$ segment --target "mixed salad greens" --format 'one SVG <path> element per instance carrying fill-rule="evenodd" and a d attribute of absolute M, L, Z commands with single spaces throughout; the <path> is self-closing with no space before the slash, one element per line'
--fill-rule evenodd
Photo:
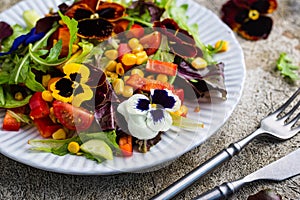
<path fill-rule="evenodd" d="M 9 131 L 17 131 L 25 124 L 34 124 L 42 137 L 46 139 L 28 141 L 33 150 L 50 152 L 59 155 L 71 154 L 83 156 L 100 162 L 118 156 L 132 156 L 134 149 L 140 152 L 146 152 L 161 140 L 161 135 L 173 126 L 189 129 L 199 129 L 204 125 L 187 117 L 188 109 L 183 102 L 198 99 L 199 102 L 205 99 L 216 98 L 226 99 L 226 89 L 224 83 L 224 64 L 215 62 L 212 55 L 226 50 L 228 43 L 220 40 L 215 46 L 203 44 L 199 37 L 197 24 L 188 24 L 187 10 L 188 4 L 177 6 L 174 0 L 147 1 L 143 0 L 129 2 L 117 1 L 81 0 L 68 5 L 62 2 L 56 13 L 52 10 L 42 18 L 38 18 L 34 11 L 26 11 L 23 16 L 28 26 L 24 28 L 19 25 L 10 25 L 5 22 L 0 22 L 0 108 L 6 109 L 2 129 Z M 187 88 L 191 88 L 193 94 L 187 92 Z"/>

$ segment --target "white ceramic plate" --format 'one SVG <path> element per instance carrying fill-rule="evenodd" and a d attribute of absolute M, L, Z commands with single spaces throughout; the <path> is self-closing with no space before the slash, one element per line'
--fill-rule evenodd
<path fill-rule="evenodd" d="M 189 3 L 189 16 L 195 16 L 190 18 L 190 23 L 198 23 L 201 40 L 206 44 L 213 44 L 220 39 L 227 40 L 230 44 L 230 48 L 227 52 L 216 55 L 215 60 L 225 62 L 225 82 L 228 93 L 226 101 L 216 104 L 202 104 L 200 113 L 189 112 L 189 117 L 197 119 L 205 123 L 205 128 L 194 132 L 190 132 L 181 130 L 178 132 L 170 131 L 162 137 L 162 140 L 147 153 L 145 154 L 135 152 L 133 156 L 127 158 L 117 157 L 112 161 L 106 161 L 100 164 L 82 157 L 69 155 L 63 156 L 57 156 L 49 153 L 35 152 L 31 151 L 27 141 L 31 139 L 41 138 L 35 127 L 28 126 L 17 132 L 10 132 L 0 131 L 0 153 L 17 161 L 40 169 L 62 173 L 71 174 L 91 175 L 114 174 L 125 172 L 133 172 L 151 170 L 171 161 L 204 142 L 209 137 L 213 134 L 224 124 L 235 108 L 241 96 L 245 77 L 245 67 L 243 54 L 242 50 L 233 33 L 215 14 L 191 0 L 178 0 L 178 4 Z M 26 0 L 21 2 L 0 14 L 0 20 L 8 23 L 12 25 L 16 23 L 25 26 L 22 16 L 23 11 L 33 9 L 37 11 L 41 16 L 49 11 L 49 8 L 56 8 L 60 4 L 61 0 Z M 3 110 L 0 114 L 0 124 L 2 124 L 4 113 Z"/>

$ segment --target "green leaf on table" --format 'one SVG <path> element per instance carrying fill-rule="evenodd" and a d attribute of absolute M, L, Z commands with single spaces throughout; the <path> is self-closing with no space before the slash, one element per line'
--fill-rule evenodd
<path fill-rule="evenodd" d="M 281 53 L 280 56 L 277 61 L 276 65 L 276 69 L 280 71 L 281 75 L 288 78 L 293 81 L 299 80 L 299 76 L 295 71 L 299 69 L 300 67 L 292 64 L 292 59 L 288 57 L 286 53 Z"/>

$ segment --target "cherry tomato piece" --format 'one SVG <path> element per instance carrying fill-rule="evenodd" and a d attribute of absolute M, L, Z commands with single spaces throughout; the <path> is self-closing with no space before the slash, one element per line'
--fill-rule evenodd
<path fill-rule="evenodd" d="M 55 117 L 57 118 L 62 125 L 71 130 L 76 130 L 80 131 L 88 129 L 91 125 L 94 119 L 94 115 L 87 110 L 83 108 L 79 107 L 75 107 L 68 103 L 65 103 L 57 100 L 53 102 L 53 109 Z"/>
<path fill-rule="evenodd" d="M 127 37 L 132 38 L 132 37 L 137 38 L 139 38 L 143 36 L 144 34 L 144 29 L 141 25 L 137 24 L 133 24 L 128 32 Z"/>
<path fill-rule="evenodd" d="M 144 36 L 140 39 L 140 43 L 143 45 L 145 52 L 146 50 L 147 55 L 151 55 L 155 53 L 158 49 L 160 47 L 161 39 L 161 33 L 156 31 L 155 32 L 148 34 Z"/>
<path fill-rule="evenodd" d="M 20 121 L 19 121 L 15 118 L 8 112 L 7 111 L 3 120 L 3 130 L 10 131 L 18 131 L 20 129 L 21 123 Z"/>

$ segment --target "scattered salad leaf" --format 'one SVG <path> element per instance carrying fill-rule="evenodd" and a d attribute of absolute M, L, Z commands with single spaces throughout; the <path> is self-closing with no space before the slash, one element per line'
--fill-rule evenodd
<path fill-rule="evenodd" d="M 292 59 L 288 57 L 286 53 L 281 53 L 280 56 L 277 61 L 276 65 L 276 69 L 280 71 L 283 76 L 288 78 L 293 81 L 299 80 L 299 76 L 295 71 L 299 69 L 300 67 L 292 64 Z"/>
<path fill-rule="evenodd" d="M 24 35 L 28 33 L 28 30 L 23 28 L 23 27 L 17 24 L 12 26 L 13 32 L 13 34 L 7 38 L 2 41 L 2 51 L 5 52 L 9 51 L 9 50 L 12 46 L 14 42 L 15 39 L 22 35 Z M 1 32 L 2 34 L 2 31 Z"/>

